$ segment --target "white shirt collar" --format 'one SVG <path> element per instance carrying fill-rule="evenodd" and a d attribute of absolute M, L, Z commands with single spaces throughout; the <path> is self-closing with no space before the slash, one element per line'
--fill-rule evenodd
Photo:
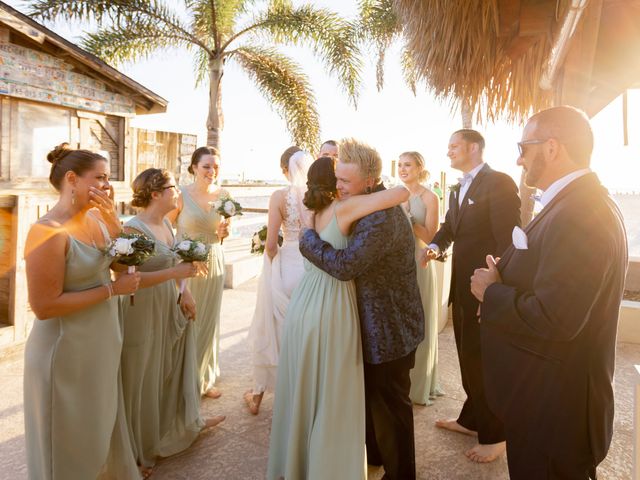
<path fill-rule="evenodd" d="M 477 166 L 475 167 L 470 171 L 469 170 L 468 174 L 471 175 L 472 179 L 476 179 L 475 178 L 480 171 L 485 165 L 484 161 Z"/>
<path fill-rule="evenodd" d="M 540 202 L 542 205 L 544 207 L 552 201 L 558 193 L 573 181 L 591 172 L 590 168 L 583 169 L 577 170 L 557 180 L 548 187 L 542 194 L 540 198 Z"/>

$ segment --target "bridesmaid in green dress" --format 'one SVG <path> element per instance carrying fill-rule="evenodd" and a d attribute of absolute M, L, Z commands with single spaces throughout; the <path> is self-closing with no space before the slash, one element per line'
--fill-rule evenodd
<path fill-rule="evenodd" d="M 124 341 L 121 364 L 124 404 L 127 423 L 134 455 L 144 474 L 148 475 L 157 458 L 176 454 L 191 445 L 202 428 L 215 425 L 225 418 L 219 417 L 203 421 L 199 414 L 200 394 L 197 378 L 196 345 L 192 320 L 196 315 L 195 305 L 189 291 L 185 290 L 181 304 L 177 304 L 177 281 L 195 276 L 197 272 L 197 263 L 179 262 L 172 249 L 175 243 L 172 229 L 164 215 L 176 208 L 179 195 L 174 177 L 166 170 L 151 168 L 140 173 L 132 183 L 133 194 L 132 205 L 142 210 L 124 226 L 127 233 L 141 233 L 155 241 L 155 254 L 139 268 L 141 275 L 140 287 L 133 307 L 127 300 L 121 303 Z"/>
<path fill-rule="evenodd" d="M 219 398 L 221 393 L 214 385 L 219 373 L 218 356 L 220 331 L 219 327 L 221 302 L 224 285 L 224 258 L 220 241 L 228 235 L 229 222 L 225 220 L 211 207 L 211 203 L 218 199 L 223 190 L 215 184 L 218 174 L 220 162 L 218 150 L 211 147 L 200 147 L 194 151 L 188 171 L 194 176 L 194 182 L 190 185 L 182 187 L 177 208 L 168 214 L 167 218 L 177 226 L 178 242 L 185 235 L 193 239 L 200 238 L 211 246 L 207 275 L 190 279 L 188 285 L 196 305 L 198 313 L 194 325 L 197 346 L 196 353 L 200 393 L 211 398 Z"/>
<path fill-rule="evenodd" d="M 109 239 L 120 227 L 112 199 L 113 191 L 109 183 L 109 162 L 103 157 L 87 150 L 71 150 L 67 144 L 62 144 L 48 154 L 47 159 L 52 163 L 50 181 L 60 193 L 58 202 L 31 227 L 25 247 L 26 271 L 30 305 L 36 317 L 25 350 L 24 395 L 25 433 L 27 449 L 28 477 L 34 480 L 84 480 L 97 478 L 105 464 L 116 419 L 118 395 L 118 372 L 122 342 L 116 296 L 136 292 L 140 274 L 124 274 L 112 283 L 109 270 L 110 258 L 103 253 Z"/>
<path fill-rule="evenodd" d="M 363 361 L 354 282 L 338 280 L 304 260 L 305 272 L 300 283 L 293 293 L 287 311 L 277 376 L 267 475 L 267 479 L 365 479 L 367 470 L 365 455 L 365 410 Z M 406 188 L 399 187 L 366 195 L 353 196 L 341 201 L 336 200 L 336 181 L 333 158 L 322 157 L 313 163 L 308 172 L 308 189 L 303 203 L 315 213 L 315 228 L 323 239 L 336 248 L 346 248 L 348 240 L 347 234 L 353 222 L 375 211 L 391 207 L 407 200 L 409 194 Z"/>
<path fill-rule="evenodd" d="M 414 403 L 422 405 L 432 405 L 434 397 L 442 395 L 439 385 L 437 372 L 438 354 L 438 308 L 440 303 L 437 297 L 437 289 L 435 267 L 434 262 L 429 262 L 426 268 L 422 268 L 420 261 L 421 253 L 434 236 L 439 226 L 439 199 L 437 195 L 421 184 L 428 179 L 429 174 L 425 167 L 424 159 L 419 152 L 405 152 L 399 156 L 398 169 L 399 177 L 411 193 L 409 200 L 405 207 L 413 224 L 416 248 L 417 278 L 422 300 L 425 317 L 425 337 L 416 350 L 415 366 L 410 373 L 411 383 L 410 398 Z"/>

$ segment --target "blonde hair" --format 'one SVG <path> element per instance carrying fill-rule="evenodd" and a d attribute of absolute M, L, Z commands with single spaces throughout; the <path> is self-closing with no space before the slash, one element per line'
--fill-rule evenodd
<path fill-rule="evenodd" d="M 352 138 L 348 138 L 340 141 L 338 160 L 346 164 L 354 164 L 358 166 L 361 173 L 364 178 L 369 178 L 374 179 L 375 183 L 379 183 L 381 178 L 382 166 L 382 161 L 380 155 L 375 149 L 364 143 L 358 141 Z"/>
<path fill-rule="evenodd" d="M 419 152 L 415 151 L 408 151 L 403 153 L 398 157 L 400 158 L 404 156 L 411 158 L 415 162 L 417 167 L 421 170 L 418 178 L 419 182 L 423 182 L 427 181 L 430 177 L 430 173 L 425 167 L 425 161 L 423 156 Z"/>

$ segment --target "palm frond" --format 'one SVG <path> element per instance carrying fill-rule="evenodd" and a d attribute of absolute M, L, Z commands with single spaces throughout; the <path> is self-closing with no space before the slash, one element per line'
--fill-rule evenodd
<path fill-rule="evenodd" d="M 210 56 L 205 50 L 201 49 L 197 49 L 194 56 L 193 60 L 195 77 L 195 87 L 205 84 L 209 79 L 209 64 Z"/>
<path fill-rule="evenodd" d="M 386 52 L 394 40 L 401 33 L 402 29 L 399 19 L 393 8 L 393 4 L 392 0 L 361 0 L 359 4 L 358 35 L 358 39 L 363 43 L 374 46 L 377 58 L 376 65 L 376 86 L 378 91 L 382 90 L 384 83 L 384 64 Z"/>
<path fill-rule="evenodd" d="M 304 44 L 310 46 L 313 51 L 325 64 L 330 73 L 336 75 L 342 87 L 355 106 L 361 82 L 360 73 L 362 66 L 362 62 L 357 42 L 355 26 L 336 14 L 326 9 L 319 9 L 311 5 L 306 5 L 296 8 L 286 5 L 287 2 L 275 2 L 279 5 L 272 6 L 265 14 L 257 16 L 250 26 L 239 32 L 238 36 L 242 33 L 252 31 L 267 33 L 270 37 L 278 43 L 297 45 Z"/>
<path fill-rule="evenodd" d="M 52 20 L 60 18 L 79 21 L 95 21 L 100 25 L 109 21 L 115 32 L 116 28 L 125 29 L 137 24 L 144 25 L 150 25 L 155 24 L 167 32 L 171 31 L 173 36 L 185 39 L 204 47 L 179 16 L 161 1 L 157 0 L 36 0 L 31 4 L 30 15 L 45 20 Z"/>
<path fill-rule="evenodd" d="M 191 39 L 178 35 L 175 31 L 155 22 L 144 21 L 126 25 L 126 27 L 120 26 L 115 26 L 103 29 L 97 32 L 86 34 L 81 43 L 82 47 L 112 65 L 118 65 L 128 61 L 134 61 L 144 58 L 149 58 L 155 51 L 175 47 L 184 47 L 188 49 L 192 47 Z"/>
<path fill-rule="evenodd" d="M 307 78 L 296 63 L 286 56 L 273 49 L 254 46 L 244 46 L 235 50 L 232 56 L 253 80 L 261 92 L 272 105 L 275 111 L 283 118 L 295 144 L 310 151 L 316 150 L 319 145 L 319 136 L 320 132 L 319 119 L 315 104 L 315 98 Z"/>

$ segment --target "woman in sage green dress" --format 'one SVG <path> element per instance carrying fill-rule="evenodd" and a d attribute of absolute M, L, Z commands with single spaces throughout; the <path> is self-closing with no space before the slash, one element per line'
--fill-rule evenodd
<path fill-rule="evenodd" d="M 399 177 L 411 193 L 409 200 L 405 207 L 413 226 L 416 250 L 417 276 L 425 317 L 425 337 L 416 350 L 414 367 L 410 372 L 411 383 L 410 398 L 414 403 L 422 405 L 432 405 L 434 397 L 442 395 L 439 385 L 437 369 L 438 359 L 438 315 L 440 303 L 437 294 L 435 263 L 430 261 L 424 269 L 420 262 L 421 253 L 434 236 L 439 226 L 439 197 L 421 184 L 428 179 L 429 174 L 425 167 L 425 161 L 419 152 L 405 152 L 399 156 L 398 169 Z"/>
<path fill-rule="evenodd" d="M 195 306 L 187 289 L 182 296 L 186 299 L 178 306 L 176 281 L 195 276 L 198 268 L 194 263 L 180 262 L 172 250 L 175 243 L 172 229 L 164 215 L 176 208 L 178 196 L 176 183 L 172 175 L 166 170 L 151 168 L 140 173 L 132 183 L 133 197 L 131 205 L 142 210 L 124 226 L 127 233 L 141 233 L 155 241 L 155 253 L 139 269 L 141 273 L 140 289 L 132 306 L 128 300 L 121 302 L 124 343 L 122 353 L 121 370 L 125 415 L 134 456 L 145 474 L 149 474 L 157 458 L 175 454 L 189 447 L 205 424 L 199 415 L 200 393 L 197 378 L 196 345 L 192 320 L 196 313 Z M 213 426 L 223 418 L 208 419 L 205 426 Z"/>
<path fill-rule="evenodd" d="M 109 183 L 109 162 L 103 157 L 87 150 L 71 150 L 67 144 L 62 144 L 48 154 L 47 159 L 52 163 L 50 181 L 60 193 L 57 203 L 31 227 L 25 247 L 26 271 L 30 305 L 36 317 L 25 350 L 24 395 L 25 434 L 27 450 L 28 477 L 33 480 L 85 480 L 97 478 L 104 468 L 116 422 L 118 395 L 118 372 L 122 342 L 116 296 L 132 293 L 138 288 L 139 274 L 124 274 L 112 283 L 109 270 L 111 259 L 103 253 L 110 235 L 116 234 L 120 227 L 112 199 L 113 191 Z"/>
<path fill-rule="evenodd" d="M 222 220 L 220 214 L 211 207 L 211 203 L 217 200 L 224 191 L 215 185 L 220 163 L 218 150 L 210 147 L 200 147 L 194 151 L 188 171 L 194 176 L 194 182 L 190 185 L 181 188 L 181 194 L 178 200 L 178 207 L 168 214 L 167 218 L 177 226 L 177 237 L 179 242 L 185 236 L 194 239 L 200 239 L 210 245 L 211 251 L 209 258 L 207 275 L 190 279 L 187 284 L 197 308 L 197 314 L 194 326 L 196 341 L 196 355 L 198 367 L 197 377 L 201 394 L 213 398 L 218 398 L 222 393 L 213 386 L 220 373 L 218 358 L 220 330 L 220 313 L 224 281 L 224 258 L 220 241 L 228 235 L 228 221 Z"/>
<path fill-rule="evenodd" d="M 364 384 L 363 361 L 354 282 L 338 280 L 304 260 L 305 272 L 300 283 L 293 293 L 287 311 L 277 376 L 267 475 L 267 479 L 366 479 Z M 311 165 L 308 175 L 308 190 L 305 195 L 304 204 L 315 213 L 315 228 L 323 239 L 336 248 L 346 248 L 348 240 L 347 234 L 353 222 L 375 211 L 397 205 L 408 198 L 408 191 L 402 187 L 365 195 L 353 196 L 341 201 L 336 200 L 336 179 L 334 171 L 334 159 L 322 157 Z"/>

